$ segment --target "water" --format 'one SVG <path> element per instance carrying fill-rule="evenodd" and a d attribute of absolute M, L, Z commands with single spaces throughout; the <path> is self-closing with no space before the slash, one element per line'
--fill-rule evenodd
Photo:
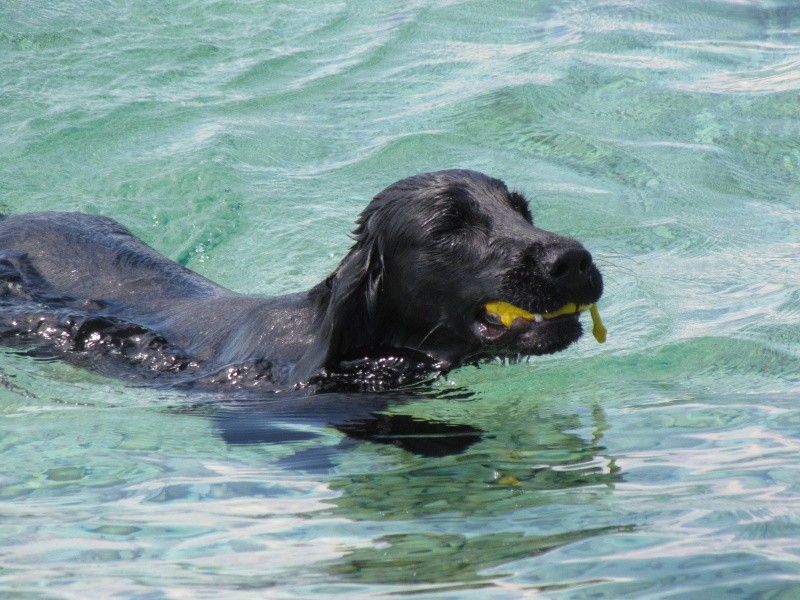
<path fill-rule="evenodd" d="M 589 337 L 563 354 L 525 363 L 460 369 L 435 385 L 439 397 L 389 402 L 388 413 L 482 432 L 462 453 L 428 457 L 388 443 L 360 442 L 325 424 L 332 413 L 354 410 L 347 398 L 319 413 L 266 398 L 241 404 L 126 384 L 66 365 L 0 349 L 0 588 L 4 597 L 244 598 L 371 597 L 398 594 L 448 598 L 790 597 L 800 596 L 800 271 L 800 8 L 788 1 L 360 2 L 275 3 L 256 0 L 169 0 L 157 2 L 7 2 L 0 3 L 0 213 L 56 209 L 108 214 L 124 223 L 163 253 L 235 290 L 272 294 L 305 289 L 330 272 L 347 249 L 353 220 L 372 194 L 405 175 L 459 165 L 501 177 L 531 198 L 537 224 L 581 238 L 601 263 L 608 286 L 601 308 L 611 334 L 602 348 Z"/>

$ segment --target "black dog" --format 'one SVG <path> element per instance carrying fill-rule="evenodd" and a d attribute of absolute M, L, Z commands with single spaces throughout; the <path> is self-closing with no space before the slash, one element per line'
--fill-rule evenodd
<path fill-rule="evenodd" d="M 315 389 L 379 389 L 425 379 L 463 364 L 497 356 L 537 355 L 560 351 L 581 337 L 580 311 L 595 303 L 602 294 L 602 278 L 589 253 L 576 241 L 534 227 L 526 200 L 498 180 L 473 171 L 451 170 L 413 176 L 395 183 L 376 196 L 359 217 L 352 248 L 332 274 L 309 291 L 278 297 L 256 297 L 236 294 L 158 254 L 112 219 L 75 213 L 36 213 L 0 219 L 0 335 L 5 343 L 30 344 L 75 360 L 125 366 L 119 370 L 142 375 L 172 373 L 181 381 L 227 381 L 242 385 L 261 384 L 273 389 L 310 385 Z"/>

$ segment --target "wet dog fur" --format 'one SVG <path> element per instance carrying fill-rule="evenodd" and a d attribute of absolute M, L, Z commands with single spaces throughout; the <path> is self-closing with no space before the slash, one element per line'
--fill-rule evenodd
<path fill-rule="evenodd" d="M 498 356 L 538 355 L 561 351 L 578 339 L 583 331 L 577 314 L 540 322 L 517 319 L 507 327 L 485 309 L 486 302 L 502 300 L 534 313 L 548 313 L 567 303 L 592 304 L 602 295 L 602 278 L 589 253 L 578 241 L 535 227 L 526 199 L 497 179 L 469 170 L 449 170 L 411 176 L 385 188 L 362 212 L 353 235 L 354 245 L 332 274 L 310 290 L 278 297 L 249 296 L 233 292 L 159 254 L 111 218 L 75 213 L 42 212 L 0 218 L 0 342 L 34 345 L 94 365 L 112 358 L 134 373 L 268 386 L 277 389 L 304 386 L 337 389 L 376 389 L 401 386 L 466 364 Z"/>

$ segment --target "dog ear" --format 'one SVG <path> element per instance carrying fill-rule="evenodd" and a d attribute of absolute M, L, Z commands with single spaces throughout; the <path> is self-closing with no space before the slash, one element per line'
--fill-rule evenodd
<path fill-rule="evenodd" d="M 315 326 L 315 340 L 293 368 L 291 376 L 292 380 L 306 382 L 322 369 L 331 365 L 351 351 L 368 345 L 375 340 L 379 322 L 378 307 L 384 268 L 382 245 L 378 239 L 363 234 L 357 236 L 357 242 L 337 268 L 322 285 L 326 287 Z"/>

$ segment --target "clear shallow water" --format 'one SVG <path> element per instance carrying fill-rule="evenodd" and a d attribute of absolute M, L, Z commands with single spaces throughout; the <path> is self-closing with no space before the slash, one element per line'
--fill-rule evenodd
<path fill-rule="evenodd" d="M 314 3 L 310 6 L 261 2 L 171 1 L 155 3 L 5 3 L 0 6 L 0 211 L 80 210 L 114 216 L 169 256 L 236 290 L 277 294 L 306 288 L 328 274 L 346 250 L 353 220 L 372 194 L 406 174 L 456 166 L 478 169 L 502 178 L 531 197 L 537 223 L 582 239 L 602 264 L 608 289 L 601 308 L 611 336 L 602 348 L 589 338 L 563 354 L 518 365 L 461 369 L 436 385 L 459 396 L 396 402 L 388 412 L 481 429 L 483 437 L 460 454 L 426 458 L 390 444 L 361 443 L 271 400 L 220 408 L 217 399 L 138 388 L 62 364 L 0 350 L 0 591 L 16 597 L 244 597 L 375 596 L 404 592 L 451 598 L 582 597 L 795 597 L 800 591 L 800 271 L 800 10 L 791 2 L 570 2 Z M 275 443 L 233 443 L 232 434 L 246 428 L 277 434 Z"/>

